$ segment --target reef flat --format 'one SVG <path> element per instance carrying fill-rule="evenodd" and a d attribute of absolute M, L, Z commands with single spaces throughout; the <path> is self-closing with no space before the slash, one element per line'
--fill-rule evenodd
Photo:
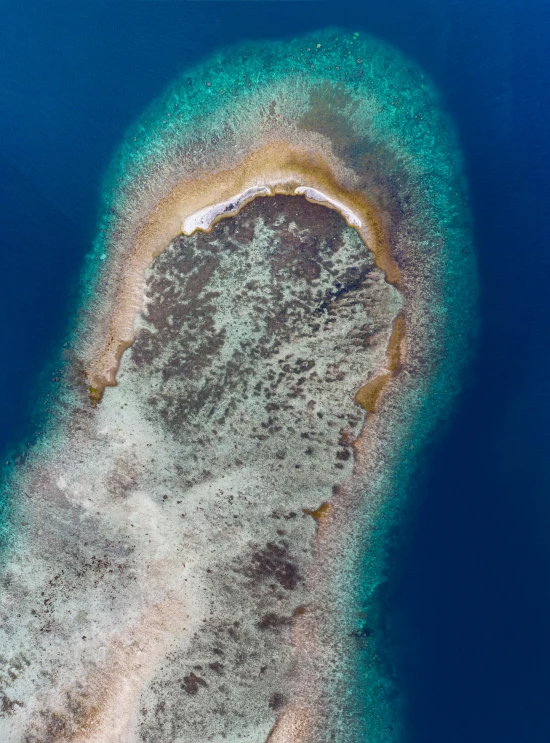
<path fill-rule="evenodd" d="M 47 432 L 10 480 L 11 539 L 3 557 L 0 638 L 2 693 L 0 738 L 10 742 L 187 743 L 231 741 L 309 743 L 398 740 L 400 733 L 400 701 L 386 662 L 377 597 L 385 579 L 390 528 L 425 439 L 448 409 L 458 384 L 471 332 L 475 281 L 459 149 L 429 81 L 411 62 L 381 42 L 329 29 L 293 41 L 236 46 L 186 72 L 128 132 L 105 183 L 103 220 L 85 272 L 81 311 L 71 338 L 72 362 Z"/>

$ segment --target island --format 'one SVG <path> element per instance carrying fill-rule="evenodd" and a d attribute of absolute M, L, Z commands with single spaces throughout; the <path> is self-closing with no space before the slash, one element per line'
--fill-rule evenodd
<path fill-rule="evenodd" d="M 475 305 L 475 271 L 460 150 L 450 122 L 430 81 L 415 64 L 385 43 L 341 29 L 328 29 L 290 40 L 229 47 L 187 71 L 130 127 L 105 178 L 98 236 L 84 269 L 80 304 L 67 345 L 62 384 L 47 426 L 21 465 L 11 470 L 3 486 L 10 492 L 9 527 L 2 558 L 0 738 L 7 743 L 348 743 L 397 741 L 402 733 L 402 700 L 392 675 L 380 605 L 388 572 L 389 549 L 419 456 L 453 402 L 469 352 Z"/>

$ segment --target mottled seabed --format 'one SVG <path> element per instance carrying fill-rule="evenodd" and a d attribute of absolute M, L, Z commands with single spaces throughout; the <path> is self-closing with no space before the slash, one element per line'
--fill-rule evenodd
<path fill-rule="evenodd" d="M 84 276 L 82 304 L 70 341 L 72 357 L 45 432 L 25 460 L 4 479 L 12 509 L 5 525 L 0 633 L 0 738 L 7 743 L 107 742 L 190 743 L 233 741 L 284 743 L 391 741 L 401 736 L 401 704 L 385 656 L 378 595 L 385 579 L 392 524 L 426 437 L 448 409 L 459 380 L 471 333 L 475 278 L 458 147 L 430 83 L 412 63 L 381 42 L 330 29 L 291 41 L 245 45 L 224 51 L 187 73 L 129 130 L 104 186 L 105 215 Z"/>

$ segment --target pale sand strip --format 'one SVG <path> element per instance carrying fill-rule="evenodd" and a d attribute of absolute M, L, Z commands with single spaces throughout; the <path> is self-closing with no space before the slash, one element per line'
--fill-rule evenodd
<path fill-rule="evenodd" d="M 331 198 L 317 189 L 306 186 L 300 186 L 295 189 L 295 193 L 299 195 L 304 195 L 309 201 L 327 206 L 341 213 L 349 225 L 358 229 L 362 227 L 362 223 L 359 217 L 350 209 L 341 202 Z"/>
<path fill-rule="evenodd" d="M 272 196 L 278 193 L 283 184 L 272 183 L 250 188 L 228 200 L 210 205 L 184 218 L 182 222 L 182 233 L 188 237 L 198 230 L 208 232 L 219 219 L 237 215 L 245 205 L 251 202 L 258 196 Z M 319 190 L 308 186 L 302 185 L 295 188 L 289 195 L 303 195 L 308 201 L 332 208 L 340 213 L 344 218 L 348 225 L 359 230 L 363 225 L 360 218 L 348 207 L 340 201 L 330 197 Z"/>
<path fill-rule="evenodd" d="M 293 705 L 288 705 L 279 716 L 274 727 L 265 743 L 307 743 L 311 741 L 310 735 L 311 729 L 311 718 L 314 714 L 313 710 Z"/>
<path fill-rule="evenodd" d="M 265 195 L 272 195 L 272 190 L 265 186 L 259 186 L 250 188 L 240 194 L 229 200 L 206 207 L 189 216 L 183 220 L 182 233 L 187 236 L 192 235 L 196 230 L 208 231 L 216 220 L 221 217 L 235 216 L 242 208 L 246 204 L 252 201 L 256 196 Z"/>

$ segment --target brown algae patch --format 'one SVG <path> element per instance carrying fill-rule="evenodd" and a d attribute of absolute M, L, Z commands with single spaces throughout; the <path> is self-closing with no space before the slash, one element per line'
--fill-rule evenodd
<path fill-rule="evenodd" d="M 401 366 L 402 354 L 402 345 L 405 341 L 405 321 L 403 315 L 399 315 L 396 319 L 389 339 L 386 353 L 387 361 L 387 371 L 376 375 L 358 390 L 355 396 L 355 401 L 370 413 L 376 412 L 378 401 L 382 393 L 388 385 L 393 375 L 398 372 Z"/>
<path fill-rule="evenodd" d="M 323 502 L 317 509 L 313 510 L 305 508 L 303 511 L 304 513 L 313 517 L 317 521 L 323 523 L 329 516 L 331 512 L 332 508 L 331 504 L 327 502 Z"/>

